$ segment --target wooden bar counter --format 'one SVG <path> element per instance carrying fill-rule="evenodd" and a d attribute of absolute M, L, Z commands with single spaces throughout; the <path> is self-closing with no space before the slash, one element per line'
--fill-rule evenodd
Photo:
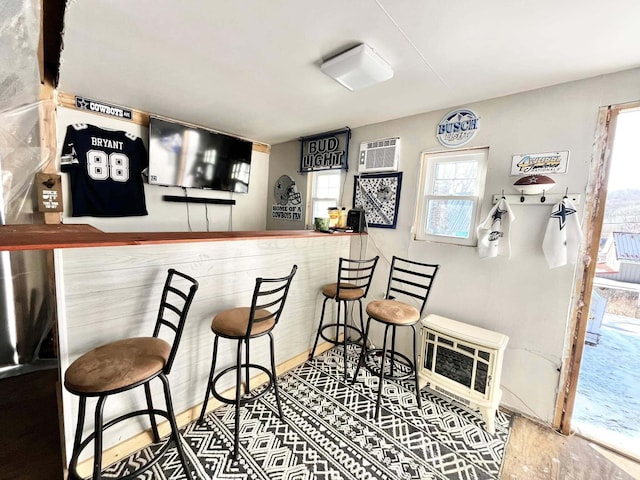
<path fill-rule="evenodd" d="M 298 267 L 282 317 L 274 332 L 276 343 L 276 365 L 296 359 L 303 361 L 312 343 L 321 308 L 321 285 L 335 281 L 339 256 L 359 255 L 362 238 L 357 234 L 328 234 L 310 231 L 285 231 L 198 233 L 105 233 L 87 225 L 23 225 L 0 227 L 0 250 L 52 249 L 54 253 L 60 371 L 62 375 L 73 360 L 89 349 L 114 340 L 151 335 L 165 276 L 170 267 L 195 277 L 201 283 L 190 311 L 170 380 L 175 410 L 182 413 L 180 424 L 190 420 L 203 400 L 211 360 L 213 339 L 209 324 L 215 313 L 225 309 L 250 304 L 256 277 L 283 277 L 295 262 Z M 115 396 L 105 403 L 105 419 L 144 407 L 143 390 Z M 65 451 L 71 452 L 78 405 L 78 399 L 62 389 Z M 105 449 L 136 437 L 150 427 L 135 420 L 106 431 L 104 442 Z M 252 361 L 268 365 L 268 339 L 257 339 L 252 345 Z M 217 361 L 222 369 L 234 362 L 234 345 L 222 341 Z M 85 426 L 85 434 L 94 427 L 89 417 Z M 111 460 L 128 451 L 115 449 Z M 159 381 L 153 397 L 162 398 Z M 230 376 L 220 384 L 231 387 L 233 380 Z"/>
<path fill-rule="evenodd" d="M 233 232 L 133 232 L 111 233 L 104 232 L 89 225 L 82 224 L 56 225 L 6 225 L 0 226 L 0 251 L 5 250 L 10 251 L 65 248 L 74 248 L 104 246 L 142 245 L 199 242 L 223 241 L 277 237 L 278 238 L 301 238 L 350 235 L 355 234 L 338 233 L 330 234 L 308 230 L 237 231 Z"/>

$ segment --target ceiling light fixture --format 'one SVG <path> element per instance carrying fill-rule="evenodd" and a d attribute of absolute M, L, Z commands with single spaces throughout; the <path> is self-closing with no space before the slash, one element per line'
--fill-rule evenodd
<path fill-rule="evenodd" d="M 334 79 L 350 91 L 358 90 L 387 80 L 393 77 L 393 70 L 391 66 L 375 52 L 372 48 L 365 44 L 360 44 L 322 63 L 321 67 L 321 71 Z"/>

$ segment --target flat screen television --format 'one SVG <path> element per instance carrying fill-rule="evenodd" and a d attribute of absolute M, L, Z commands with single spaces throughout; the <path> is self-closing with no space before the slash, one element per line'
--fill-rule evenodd
<path fill-rule="evenodd" d="M 157 117 L 151 116 L 149 126 L 149 184 L 248 193 L 252 148 L 252 142 L 209 130 Z"/>

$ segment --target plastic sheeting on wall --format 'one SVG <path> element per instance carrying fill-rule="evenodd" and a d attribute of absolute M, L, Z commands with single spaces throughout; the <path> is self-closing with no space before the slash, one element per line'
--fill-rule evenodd
<path fill-rule="evenodd" d="M 38 50 L 40 30 L 40 0 L 0 0 L 0 66 L 0 184 L 0 223 L 35 223 L 41 220 L 41 216 L 34 215 L 31 193 L 35 175 L 46 162 L 47 156 L 41 154 L 40 135 L 40 110 L 45 103 L 38 101 L 41 86 L 39 72 Z M 40 348 L 53 322 L 54 300 L 48 294 L 48 283 L 45 251 L 6 252 L 0 251 L 0 378 L 46 367 L 40 358 Z"/>
<path fill-rule="evenodd" d="M 0 113 L 0 169 L 2 180 L 0 187 L 0 224 L 12 224 L 33 223 L 33 205 L 31 192 L 35 175 L 48 161 L 47 155 L 42 155 L 40 140 L 40 110 L 46 101 L 41 101 L 32 104 Z"/>
<path fill-rule="evenodd" d="M 40 81 L 38 55 L 38 50 L 40 30 L 40 0 L 0 0 L 0 57 L 0 111 L 35 102 L 39 99 Z"/>
<path fill-rule="evenodd" d="M 44 252 L 11 252 L 3 251 L 0 255 L 0 366 L 27 364 L 37 356 L 38 349 L 53 320 L 51 308 L 43 308 L 52 300 L 45 296 L 46 286 L 46 273 Z M 42 101 L 0 113 L 0 220 L 0 224 L 34 223 L 32 188 L 35 175 L 48 160 L 40 151 L 40 109 L 45 105 Z"/>
<path fill-rule="evenodd" d="M 3 67 L 0 72 L 0 224 L 13 223 L 32 223 L 30 202 L 27 202 L 35 173 L 40 170 L 43 164 L 40 149 L 40 132 L 39 128 L 40 110 L 43 102 L 39 102 L 40 82 L 38 52 L 40 32 L 40 0 L 0 0 L 0 63 Z"/>
<path fill-rule="evenodd" d="M 52 299 L 47 294 L 47 274 L 45 251 L 8 252 L 3 250 L 0 254 L 0 377 L 22 373 L 46 366 L 38 362 L 41 345 L 53 323 Z M 0 224 L 20 224 L 41 222 L 41 215 L 34 212 L 33 189 L 35 174 L 39 172 L 49 159 L 42 154 L 40 138 L 40 113 L 45 104 L 45 100 L 17 108 L 0 112 L 0 174 L 2 181 L 0 185 Z"/>

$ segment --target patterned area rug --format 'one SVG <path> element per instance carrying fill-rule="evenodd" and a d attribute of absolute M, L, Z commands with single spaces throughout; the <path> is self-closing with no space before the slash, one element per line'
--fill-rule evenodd
<path fill-rule="evenodd" d="M 379 421 L 373 419 L 378 379 L 362 368 L 356 384 L 344 383 L 342 348 L 338 346 L 278 378 L 284 421 L 279 419 L 273 391 L 241 408 L 240 429 L 240 452 L 237 460 L 232 462 L 234 407 L 225 405 L 210 413 L 202 425 L 191 423 L 182 430 L 186 453 L 193 466 L 193 477 L 201 479 L 282 479 L 363 480 L 367 479 L 410 480 L 446 479 L 451 480 L 499 479 L 510 426 L 510 417 L 500 410 L 496 416 L 496 435 L 489 435 L 479 414 L 443 398 L 428 388 L 422 389 L 422 408 L 417 410 L 413 383 L 385 381 Z M 139 478 L 176 480 L 186 478 L 173 446 L 163 458 Z M 147 461 L 160 446 L 146 448 L 111 466 L 104 474 L 105 478 L 117 477 Z M 360 348 L 348 347 L 349 371 L 352 376 Z"/>

